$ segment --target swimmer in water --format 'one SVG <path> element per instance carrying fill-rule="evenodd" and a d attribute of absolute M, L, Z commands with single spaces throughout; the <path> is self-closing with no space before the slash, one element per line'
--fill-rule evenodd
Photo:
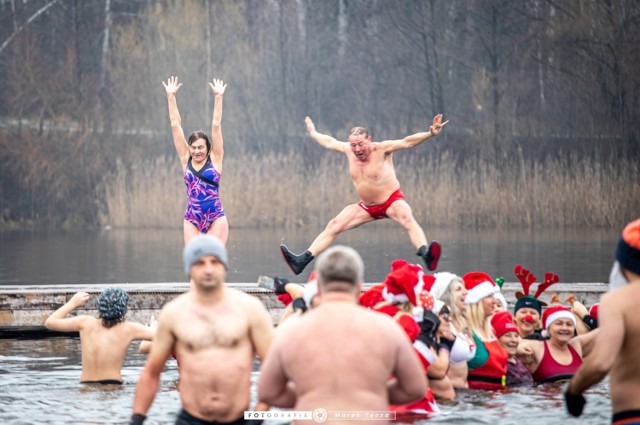
<path fill-rule="evenodd" d="M 81 383 L 122 384 L 121 370 L 129 344 L 135 340 L 151 340 L 155 334 L 153 329 L 138 323 L 126 321 L 125 317 L 128 310 L 128 294 L 121 288 L 112 287 L 102 291 L 97 299 L 98 318 L 86 315 L 78 315 L 74 317 L 66 317 L 74 310 L 82 306 L 91 298 L 87 292 L 78 292 L 66 303 L 49 316 L 44 324 L 47 329 L 62 332 L 79 332 L 82 350 L 82 366 Z"/>
<path fill-rule="evenodd" d="M 549 340 L 524 340 L 518 345 L 517 354 L 523 363 L 531 373 L 536 383 L 565 382 L 573 376 L 582 362 L 582 358 L 586 356 L 591 349 L 598 330 L 575 337 L 576 318 L 569 308 L 559 305 L 547 308 L 543 313 L 542 319 L 544 330 L 548 332 Z"/>
<path fill-rule="evenodd" d="M 252 366 L 256 355 L 264 361 L 274 333 L 271 317 L 259 299 L 239 290 L 227 287 L 224 282 L 228 266 L 226 249 L 220 240 L 210 235 L 198 235 L 183 249 L 184 272 L 194 281 L 191 289 L 168 303 L 162 308 L 158 321 L 157 331 L 145 366 L 138 380 L 133 406 L 132 424 L 142 424 L 159 387 L 160 375 L 169 356 L 174 352 L 179 362 L 179 393 L 182 407 L 175 424 L 222 423 L 244 423 L 243 412 L 249 410 L 251 399 L 250 393 Z M 260 405 L 252 410 L 265 410 L 268 406 Z"/>
<path fill-rule="evenodd" d="M 389 403 L 405 404 L 423 397 L 426 389 L 426 382 L 423 371 L 407 337 L 396 323 L 390 318 L 357 305 L 365 269 L 360 256 L 351 248 L 335 246 L 323 253 L 316 263 L 320 304 L 294 320 L 290 320 L 278 331 L 260 373 L 258 388 L 259 400 L 274 406 L 299 410 L 312 410 L 320 408 L 330 411 L 388 411 Z M 370 424 L 387 424 L 387 419 L 373 419 Z M 330 353 L 333 355 L 318 355 L 318 353 Z"/>
<path fill-rule="evenodd" d="M 623 424 L 640 423 L 640 355 L 640 317 L 637 313 L 640 296 L 640 218 L 626 225 L 616 247 L 616 258 L 609 282 L 611 287 L 618 288 L 602 296 L 598 310 L 598 329 L 585 335 L 600 331 L 593 349 L 568 385 L 565 395 L 567 409 L 572 416 L 581 416 L 586 401 L 582 394 L 592 386 L 598 383 L 608 375 L 612 409 L 612 424 L 619 425 Z"/>

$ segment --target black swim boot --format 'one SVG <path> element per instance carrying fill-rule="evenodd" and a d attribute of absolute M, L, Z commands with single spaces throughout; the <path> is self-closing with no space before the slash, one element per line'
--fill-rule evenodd
<path fill-rule="evenodd" d="M 437 241 L 433 241 L 428 245 L 428 249 L 426 245 L 421 246 L 416 254 L 424 260 L 428 270 L 433 272 L 437 267 L 438 261 L 441 255 L 441 245 Z"/>
<path fill-rule="evenodd" d="M 280 244 L 280 250 L 282 255 L 285 261 L 291 270 L 294 274 L 299 275 L 305 268 L 315 257 L 308 250 L 301 254 L 297 255 L 293 253 L 283 244 Z"/>

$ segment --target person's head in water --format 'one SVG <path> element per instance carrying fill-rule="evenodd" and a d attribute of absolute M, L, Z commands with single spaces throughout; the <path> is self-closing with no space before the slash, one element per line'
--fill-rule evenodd
<path fill-rule="evenodd" d="M 361 161 L 365 161 L 370 153 L 371 151 L 371 147 L 372 137 L 369 133 L 367 129 L 363 127 L 353 127 L 349 133 L 348 142 L 352 151 L 357 158 Z"/>
<path fill-rule="evenodd" d="M 125 317 L 128 310 L 128 303 L 129 297 L 126 291 L 120 288 L 112 287 L 103 290 L 99 295 L 97 303 L 99 316 L 102 320 L 102 324 L 107 328 L 112 327 L 117 324 L 125 321 Z"/>
<path fill-rule="evenodd" d="M 338 245 L 328 249 L 320 255 L 316 261 L 315 268 L 317 272 L 319 291 L 321 297 L 323 293 L 330 292 L 343 292 L 359 294 L 364 275 L 364 266 L 361 256 L 352 248 Z"/>
<path fill-rule="evenodd" d="M 211 148 L 211 144 L 208 136 L 204 132 L 200 131 L 194 131 L 189 137 L 187 141 L 189 148 L 190 156 L 198 162 L 205 161 L 210 152 Z"/>

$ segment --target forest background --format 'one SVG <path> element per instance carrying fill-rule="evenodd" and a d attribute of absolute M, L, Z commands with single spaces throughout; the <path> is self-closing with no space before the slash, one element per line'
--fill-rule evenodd
<path fill-rule="evenodd" d="M 0 228 L 47 227 L 180 227 L 185 203 L 182 175 L 172 142 L 163 81 L 176 74 L 184 84 L 177 97 L 185 131 L 210 130 L 213 98 L 207 82 L 216 77 L 229 84 L 224 98 L 223 130 L 225 154 L 221 194 L 231 227 L 322 225 L 345 205 L 358 200 L 349 179 L 345 157 L 324 150 L 305 134 L 304 116 L 311 115 L 320 131 L 346 141 L 348 128 L 365 125 L 377 140 L 394 139 L 427 129 L 434 115 L 441 112 L 450 122 L 440 136 L 412 149 L 394 154 L 398 178 L 418 220 L 433 225 L 477 226 L 622 226 L 640 213 L 640 2 L 634 0 L 155 0 L 0 0 Z"/>

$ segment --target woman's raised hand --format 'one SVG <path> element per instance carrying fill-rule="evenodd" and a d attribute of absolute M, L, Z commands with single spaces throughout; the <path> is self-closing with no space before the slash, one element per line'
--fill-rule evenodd
<path fill-rule="evenodd" d="M 164 80 L 162 83 L 165 88 L 167 95 L 176 94 L 183 83 L 179 83 L 178 78 L 178 77 L 174 76 L 170 76 L 165 84 Z"/>
<path fill-rule="evenodd" d="M 214 96 L 222 96 L 224 93 L 227 86 L 228 85 L 224 84 L 223 80 L 217 79 L 213 79 L 211 84 L 210 82 L 209 85 L 212 90 L 214 94 Z"/>

